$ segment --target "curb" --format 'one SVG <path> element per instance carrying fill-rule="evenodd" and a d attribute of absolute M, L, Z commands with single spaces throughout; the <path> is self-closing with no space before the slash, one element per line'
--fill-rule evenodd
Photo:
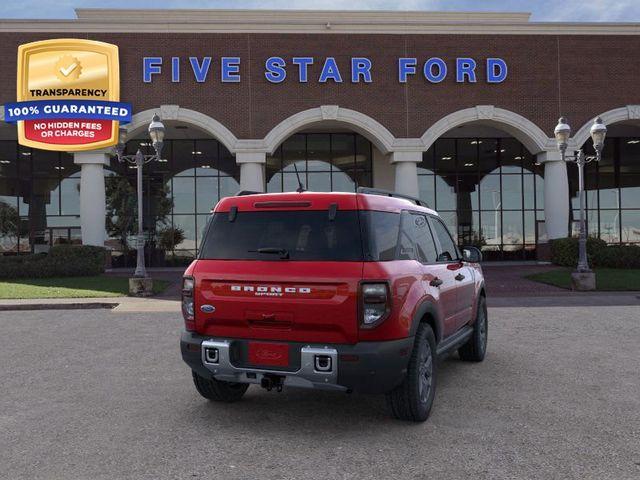
<path fill-rule="evenodd" d="M 85 303 L 53 303 L 19 304 L 0 304 L 0 311 L 22 311 L 45 310 L 69 310 L 92 309 L 112 309 L 118 306 L 120 303 L 100 302 L 87 302 Z"/>

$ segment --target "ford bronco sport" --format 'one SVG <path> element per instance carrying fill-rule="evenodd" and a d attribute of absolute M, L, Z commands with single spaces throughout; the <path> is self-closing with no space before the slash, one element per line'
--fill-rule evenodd
<path fill-rule="evenodd" d="M 214 209 L 206 230 L 200 255 L 186 270 L 182 289 L 182 310 L 186 328 L 180 340 L 183 359 L 190 366 L 197 391 L 207 399 L 226 402 L 239 401 L 251 383 L 280 391 L 284 385 L 352 392 L 385 393 L 391 413 L 400 420 L 425 421 L 429 415 L 435 394 L 438 358 L 456 349 L 463 360 L 479 362 L 484 359 L 487 342 L 487 313 L 479 250 L 470 246 L 459 251 L 438 213 L 426 207 L 418 200 L 379 190 L 359 189 L 358 193 L 296 193 L 256 194 L 245 192 L 221 200 Z"/>

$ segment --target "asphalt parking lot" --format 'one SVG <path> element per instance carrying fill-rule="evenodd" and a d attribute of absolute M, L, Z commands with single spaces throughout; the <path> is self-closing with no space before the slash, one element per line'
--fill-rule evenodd
<path fill-rule="evenodd" d="M 178 337 L 181 321 L 170 313 L 123 314 L 105 310 L 17 312 L 0 312 L 0 477 L 8 479 L 216 478 L 235 479 L 359 479 L 528 478 L 553 479 L 557 478 L 640 479 L 640 307 L 600 307 L 490 308 L 490 342 L 488 356 L 483 364 L 466 364 L 451 356 L 440 365 L 438 390 L 431 419 L 423 424 L 407 424 L 388 418 L 382 397 L 290 390 L 277 395 L 252 386 L 244 400 L 234 405 L 211 404 L 198 396 L 179 354 Z"/>

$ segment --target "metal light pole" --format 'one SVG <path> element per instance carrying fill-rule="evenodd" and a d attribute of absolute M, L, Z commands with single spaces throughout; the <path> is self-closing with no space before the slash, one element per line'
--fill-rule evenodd
<path fill-rule="evenodd" d="M 147 274 L 145 266 L 144 247 L 145 242 L 143 231 L 143 188 L 142 175 L 143 165 L 151 161 L 157 160 L 161 159 L 161 154 L 165 132 L 165 128 L 158 115 L 155 113 L 148 128 L 149 135 L 151 139 L 155 154 L 151 155 L 144 155 L 139 148 L 135 155 L 124 155 L 126 136 L 127 133 L 126 128 L 121 127 L 119 134 L 119 142 L 116 147 L 116 154 L 119 161 L 129 163 L 136 166 L 137 172 L 137 193 L 138 215 L 138 229 L 136 241 L 137 257 L 137 262 L 134 277 L 141 278 L 146 278 Z"/>
<path fill-rule="evenodd" d="M 590 131 L 596 156 L 588 156 L 580 149 L 572 155 L 567 155 L 566 152 L 571 132 L 571 129 L 564 117 L 561 117 L 554 131 L 555 136 L 563 161 L 571 161 L 577 164 L 578 170 L 579 192 L 580 211 L 579 230 L 579 258 L 576 273 L 591 273 L 588 262 L 586 245 L 587 241 L 587 236 L 585 212 L 586 206 L 584 184 L 584 166 L 593 161 L 599 162 L 601 159 L 601 155 L 607 130 L 600 117 L 596 117 Z"/>

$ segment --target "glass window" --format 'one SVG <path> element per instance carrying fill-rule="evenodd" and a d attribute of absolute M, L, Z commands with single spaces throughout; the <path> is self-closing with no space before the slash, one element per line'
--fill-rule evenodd
<path fill-rule="evenodd" d="M 361 222 L 366 232 L 367 244 L 368 247 L 367 258 L 374 261 L 387 261 L 394 260 L 395 258 L 398 241 L 400 221 L 400 214 L 388 212 L 366 211 L 360 212 Z"/>
<path fill-rule="evenodd" d="M 442 176 L 447 175 L 456 175 L 456 143 L 455 139 L 439 139 L 434 146 L 435 150 L 435 169 L 437 174 Z"/>
<path fill-rule="evenodd" d="M 523 220 L 523 216 L 521 211 L 503 211 L 502 216 L 502 221 L 503 237 L 502 241 L 505 247 L 512 245 L 521 245 L 524 243 Z"/>
<path fill-rule="evenodd" d="M 196 179 L 196 213 L 209 213 L 215 205 L 220 197 L 218 187 L 218 177 L 200 177 Z"/>
<path fill-rule="evenodd" d="M 456 179 L 455 177 L 443 177 L 439 175 L 436 178 L 436 195 L 435 208 L 440 211 L 445 210 L 456 210 L 457 206 L 457 198 L 454 186 Z M 449 180 L 452 184 L 448 183 Z"/>
<path fill-rule="evenodd" d="M 478 169 L 481 175 L 486 175 L 494 172 L 498 172 L 499 165 L 498 160 L 499 156 L 497 151 L 498 149 L 498 140 L 494 139 L 477 139 L 478 142 L 482 142 L 477 144 L 479 155 L 479 161 Z"/>
<path fill-rule="evenodd" d="M 487 175 L 480 180 L 480 201 L 481 209 L 486 210 L 497 210 L 501 208 L 502 202 L 501 198 L 500 175 Z"/>
<path fill-rule="evenodd" d="M 297 169 L 302 183 L 306 189 L 316 191 L 341 191 L 354 192 L 357 186 L 372 186 L 372 170 L 371 143 L 362 136 L 351 133 L 299 133 L 288 138 L 274 154 L 266 158 L 266 192 L 295 191 L 298 187 L 294 164 Z"/>
<path fill-rule="evenodd" d="M 65 178 L 60 182 L 61 202 L 61 215 L 80 215 L 80 180 L 79 175 L 75 178 Z"/>
<path fill-rule="evenodd" d="M 524 157 L 523 154 L 523 148 L 520 142 L 515 139 L 509 138 L 501 138 L 498 147 L 501 163 L 501 172 L 504 174 L 518 174 L 522 173 L 522 166 Z"/>
<path fill-rule="evenodd" d="M 450 261 L 458 259 L 458 253 L 454 242 L 443 222 L 439 218 L 431 217 L 431 223 L 433 232 L 438 239 L 440 244 L 440 253 L 438 257 L 438 261 Z"/>
<path fill-rule="evenodd" d="M 194 158 L 196 156 L 195 142 L 192 140 L 171 140 L 172 150 L 171 164 L 172 170 L 176 176 L 192 176 L 195 174 L 194 165 Z"/>
<path fill-rule="evenodd" d="M 437 257 L 437 251 L 428 221 L 426 215 L 412 214 L 408 216 L 409 226 L 408 226 L 417 248 L 417 259 L 423 263 L 432 263 L 436 261 Z"/>
<path fill-rule="evenodd" d="M 196 232 L 195 215 L 173 215 L 173 227 L 181 229 L 184 235 L 184 240 L 180 244 L 175 246 L 175 250 L 186 250 L 195 252 L 196 246 Z"/>
<path fill-rule="evenodd" d="M 195 179 L 186 177 L 175 177 L 172 181 L 173 205 L 173 209 L 174 213 L 195 213 Z"/>
<path fill-rule="evenodd" d="M 604 240 L 608 243 L 620 243 L 620 210 L 600 210 L 600 220 L 599 224 L 600 232 L 600 238 Z"/>
<path fill-rule="evenodd" d="M 310 134 L 306 136 L 306 145 L 307 169 L 310 171 L 329 171 L 331 168 L 331 134 Z M 304 152 L 299 155 L 304 158 Z M 349 166 L 352 166 L 352 161 Z"/>
<path fill-rule="evenodd" d="M 360 233 L 356 211 L 338 211 L 335 219 L 330 220 L 327 211 L 274 211 L 272 212 L 238 212 L 235 221 L 229 221 L 229 213 L 218 213 L 214 215 L 211 225 L 204 240 L 202 258 L 211 259 L 242 260 L 268 260 L 280 261 L 286 256 L 289 261 L 359 261 L 363 259 Z"/>
<path fill-rule="evenodd" d="M 478 151 L 480 146 L 485 147 L 487 146 L 485 145 L 477 143 L 482 140 L 474 139 L 459 139 L 456 141 L 457 173 L 473 173 L 478 171 Z"/>
<path fill-rule="evenodd" d="M 628 173 L 622 174 L 621 171 L 620 184 L 621 208 L 640 208 L 640 174 Z M 640 158 L 638 160 L 640 163 Z"/>
<path fill-rule="evenodd" d="M 18 156 L 16 141 L 0 141 L 0 178 L 15 177 L 18 175 Z"/>
<path fill-rule="evenodd" d="M 523 207 L 522 202 L 522 175 L 502 175 L 502 195 L 503 209 L 516 210 L 522 210 Z"/>
<path fill-rule="evenodd" d="M 627 243 L 640 243 L 640 210 L 626 210 L 622 212 L 621 218 L 622 236 L 622 242 Z"/>
<path fill-rule="evenodd" d="M 435 175 L 419 175 L 418 178 L 419 194 L 419 198 L 431 207 L 435 206 Z"/>

